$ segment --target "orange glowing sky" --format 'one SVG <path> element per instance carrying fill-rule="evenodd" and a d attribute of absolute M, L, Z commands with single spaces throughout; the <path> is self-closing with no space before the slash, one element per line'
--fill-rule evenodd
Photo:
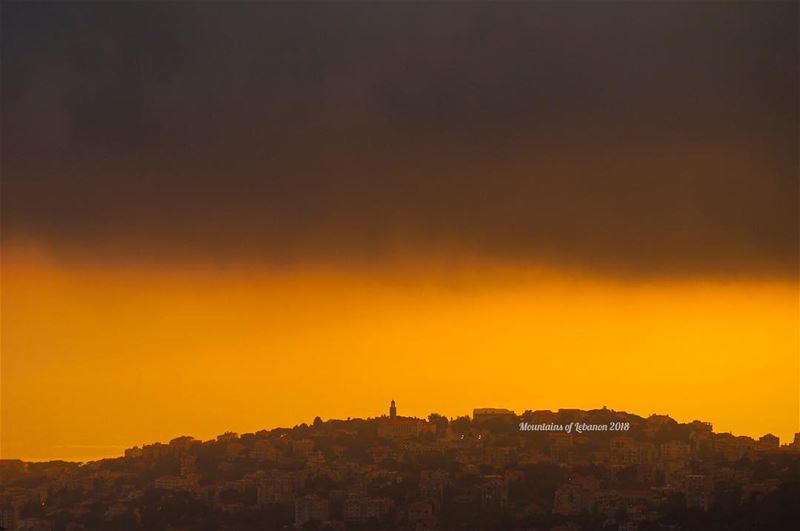
<path fill-rule="evenodd" d="M 786 443 L 799 428 L 798 305 L 800 67 L 797 2 L 331 3 L 281 2 L 4 2 L 0 28 L 3 49 L 0 126 L 2 173 L 2 426 L 0 456 L 81 459 L 120 455 L 125 447 L 187 434 L 203 438 L 331 418 L 379 416 L 394 398 L 402 414 L 457 416 L 483 406 L 515 409 L 602 408 L 711 421 L 717 430 L 757 436 L 773 431 Z"/>
<path fill-rule="evenodd" d="M 798 285 L 782 281 L 619 281 L 497 264 L 463 263 L 457 267 L 425 264 L 360 269 L 328 268 L 161 267 L 131 266 L 112 268 L 50 260 L 45 255 L 12 249 L 4 253 L 2 333 L 2 457 L 83 459 L 120 455 L 124 447 L 189 434 L 207 439 L 226 430 L 245 432 L 326 418 L 380 415 L 391 397 L 397 400 L 403 413 L 421 416 L 433 411 L 452 416 L 468 413 L 474 407 L 508 407 L 517 410 L 568 407 L 592 408 L 604 405 L 640 414 L 667 413 L 681 421 L 710 420 L 717 430 L 757 436 L 773 431 L 785 441 L 798 429 Z"/>

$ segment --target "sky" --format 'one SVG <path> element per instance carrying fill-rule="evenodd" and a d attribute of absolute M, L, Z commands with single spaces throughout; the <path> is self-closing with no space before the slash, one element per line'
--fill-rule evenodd
<path fill-rule="evenodd" d="M 276 3 L 66 3 L 4 3 L 0 20 L 2 169 L 2 425 L 0 457 L 83 459 L 117 455 L 126 447 L 187 434 L 208 438 L 226 430 L 249 431 L 325 418 L 379 415 L 393 398 L 403 413 L 461 415 L 476 407 L 544 408 L 601 407 L 711 421 L 717 430 L 757 436 L 773 431 L 785 441 L 800 429 L 798 274 L 798 5 L 792 2 L 452 4 Z"/>

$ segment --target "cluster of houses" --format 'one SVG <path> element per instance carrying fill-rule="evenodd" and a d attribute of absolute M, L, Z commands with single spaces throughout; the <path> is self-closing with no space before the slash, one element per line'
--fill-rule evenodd
<path fill-rule="evenodd" d="M 787 481 L 785 462 L 800 462 L 800 433 L 791 444 L 781 446 L 778 438 L 768 434 L 758 439 L 716 433 L 704 422 L 681 424 L 662 414 L 644 418 L 607 409 L 590 410 L 528 411 L 520 415 L 506 409 L 479 409 L 470 417 L 450 419 L 434 414 L 425 419 L 398 416 L 394 401 L 386 415 L 370 419 L 333 420 L 248 434 L 225 433 L 208 442 L 188 437 L 128 449 L 121 458 L 82 463 L 52 462 L 48 463 L 0 462 L 0 529 L 47 531 L 102 529 L 198 529 L 212 521 L 218 529 L 396 529 L 417 531 L 491 527 L 493 519 L 513 523 L 515 529 L 579 529 L 590 518 L 605 528 L 634 530 L 663 519 L 676 509 L 708 513 L 722 497 L 734 493 L 740 504 L 765 498 Z M 628 423 L 625 431 L 606 432 L 524 431 L 518 425 L 525 422 L 549 427 L 569 423 Z"/>

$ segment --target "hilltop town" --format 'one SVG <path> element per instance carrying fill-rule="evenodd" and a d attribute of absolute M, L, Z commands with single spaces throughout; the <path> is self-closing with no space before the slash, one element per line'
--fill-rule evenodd
<path fill-rule="evenodd" d="M 800 433 L 787 445 L 769 433 L 758 439 L 713 432 L 711 424 L 698 421 L 682 424 L 665 415 L 640 416 L 606 409 L 513 412 L 505 409 L 476 409 L 472 417 L 447 418 L 433 413 L 426 419 L 400 416 L 393 400 L 386 414 L 371 419 L 323 420 L 318 417 L 309 424 L 242 434 L 228 432 L 205 442 L 186 435 L 167 442 L 126 449 L 122 457 L 83 463 L 56 461 L 33 464 L 11 459 L 0 462 L 0 528 L 26 531 L 250 529 L 411 530 L 506 530 L 789 529 L 800 494 Z M 563 426 L 613 426 L 578 430 Z"/>

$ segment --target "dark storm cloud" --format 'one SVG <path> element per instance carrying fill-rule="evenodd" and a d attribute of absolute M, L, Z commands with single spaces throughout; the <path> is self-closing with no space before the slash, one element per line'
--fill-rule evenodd
<path fill-rule="evenodd" d="M 403 254 L 462 254 L 581 267 L 621 274 L 796 274 L 798 235 L 798 56 L 797 3 L 534 4 L 276 4 L 224 3 L 4 4 L 2 22 L 3 240 L 34 242 L 57 250 L 137 259 L 356 260 Z"/>

